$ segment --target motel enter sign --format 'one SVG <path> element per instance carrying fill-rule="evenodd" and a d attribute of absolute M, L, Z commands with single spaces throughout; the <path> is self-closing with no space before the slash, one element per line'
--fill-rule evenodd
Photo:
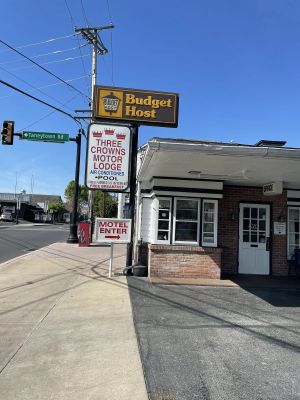
<path fill-rule="evenodd" d="M 131 219 L 122 219 L 100 218 L 96 218 L 96 227 L 95 225 L 96 233 L 96 242 L 103 243 L 129 243 L 131 240 Z"/>

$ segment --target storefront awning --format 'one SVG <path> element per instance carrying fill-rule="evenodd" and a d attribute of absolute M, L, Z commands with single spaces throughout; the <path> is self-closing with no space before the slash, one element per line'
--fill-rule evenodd
<path fill-rule="evenodd" d="M 283 188 L 300 189 L 300 149 L 284 147 L 261 147 L 248 145 L 230 144 L 212 142 L 165 139 L 154 138 L 139 149 L 141 157 L 138 172 L 138 179 L 146 188 L 148 183 L 154 177 L 164 177 L 182 179 L 193 179 L 221 181 L 226 185 L 261 186 L 270 182 L 283 182 Z"/>

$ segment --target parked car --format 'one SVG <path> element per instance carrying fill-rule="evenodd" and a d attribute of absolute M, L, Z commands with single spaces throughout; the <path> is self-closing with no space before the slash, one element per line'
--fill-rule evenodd
<path fill-rule="evenodd" d="M 0 215 L 0 220 L 5 221 L 13 221 L 13 218 L 11 213 L 9 213 L 5 212 Z"/>

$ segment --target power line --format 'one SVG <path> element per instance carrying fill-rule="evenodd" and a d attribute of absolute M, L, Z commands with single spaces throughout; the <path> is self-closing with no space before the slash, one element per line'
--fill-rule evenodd
<path fill-rule="evenodd" d="M 78 36 L 76 33 L 74 34 L 75 33 L 71 34 L 55 38 L 51 38 L 44 41 L 42 41 L 25 45 L 15 47 L 17 48 L 15 49 L 21 49 L 38 45 L 50 43 L 59 40 L 72 37 L 73 36 Z M 5 51 L 1 51 L 0 54 L 10 51 L 8 50 L 3 50 Z"/>
<path fill-rule="evenodd" d="M 41 86 L 35 89 L 42 89 L 59 85 L 62 85 L 62 83 L 60 82 L 56 83 L 50 84 L 42 86 Z M 85 78 L 90 75 L 83 75 L 85 76 L 80 76 L 80 77 L 67 80 L 66 81 L 66 82 L 70 82 L 78 80 Z M 13 94 L 9 94 L 11 95 L 2 96 L 1 95 L 0 100 L 6 98 L 7 98 L 15 95 Z M 30 90 L 27 92 L 33 92 L 36 90 Z M 78 93 L 77 95 L 79 95 Z"/>
<path fill-rule="evenodd" d="M 35 90 L 39 91 L 42 94 L 48 97 L 57 102 L 61 105 L 63 105 L 64 104 L 52 96 L 44 92 L 40 89 L 36 87 L 30 83 L 26 81 L 22 78 L 16 75 L 11 72 L 0 66 L 0 69 L 4 71 L 12 76 L 26 84 L 31 87 Z M 69 109 L 69 110 L 73 111 L 70 109 Z"/>
<path fill-rule="evenodd" d="M 31 59 L 33 59 L 45 56 L 52 55 L 60 54 L 71 51 L 79 49 L 78 48 L 78 46 L 76 46 L 74 47 L 62 50 L 57 50 L 50 52 L 36 55 L 32 56 L 31 55 Z M 5 65 L 14 63 L 23 61 L 21 60 L 12 60 L 14 61 L 9 61 L 2 63 L 0 63 L 0 65 Z M 81 47 L 83 47 L 87 44 L 82 44 Z"/>
<path fill-rule="evenodd" d="M 87 18 L 87 17 L 84 6 L 83 1 L 84 0 L 81 0 L 81 6 L 83 15 L 87 26 L 88 28 L 89 24 Z"/>
<path fill-rule="evenodd" d="M 26 92 L 2 80 L 0 80 L 0 83 L 22 94 L 30 98 L 35 100 L 40 103 L 45 105 L 69 117 L 77 123 L 82 127 L 81 123 L 75 117 L 68 113 L 46 102 L 34 96 L 33 96 Z"/>
<path fill-rule="evenodd" d="M 111 30 L 110 34 L 111 56 L 111 78 L 113 86 L 115 86 L 114 75 L 114 60 L 113 43 L 113 33 Z"/>
<path fill-rule="evenodd" d="M 113 86 L 115 86 L 114 77 L 114 60 L 113 43 L 113 31 L 111 31 L 110 34 L 110 39 L 111 57 L 111 78 Z M 110 22 L 113 25 L 112 17 L 110 7 L 109 0 L 106 0 L 108 14 Z"/>
<path fill-rule="evenodd" d="M 72 26 L 74 28 L 76 24 L 75 23 L 74 19 L 70 10 L 67 0 L 65 0 L 65 3 L 70 17 Z"/>
<path fill-rule="evenodd" d="M 55 113 L 55 110 L 48 113 L 42 117 L 30 124 L 20 130 L 21 131 L 23 131 L 33 126 L 37 123 L 45 119 L 51 115 Z M 80 95 L 78 94 L 74 95 L 76 96 L 72 96 L 72 98 L 68 100 L 68 101 L 64 103 L 64 106 L 71 102 L 73 100 Z"/>
<path fill-rule="evenodd" d="M 107 6 L 108 14 L 110 21 L 110 23 L 113 23 L 110 9 L 109 0 L 106 0 Z"/>
<path fill-rule="evenodd" d="M 82 57 L 87 57 L 91 54 L 85 54 L 85 55 L 73 57 L 69 57 L 64 59 L 56 60 L 43 63 L 40 63 L 41 67 L 43 65 L 46 65 L 58 63 L 69 61 L 72 61 L 78 59 Z M 15 71 L 27 69 L 32 68 L 32 66 L 24 66 L 22 67 L 14 68 L 13 71 Z M 68 81 L 63 79 L 64 83 Z M 83 94 L 82 92 L 79 93 Z M 83 96 L 87 97 L 86 95 Z"/>
<path fill-rule="evenodd" d="M 75 27 L 75 22 L 68 4 L 67 0 L 65 0 L 65 4 L 69 14 L 71 22 L 71 25 L 74 30 Z M 79 49 L 81 60 L 82 65 L 84 74 L 86 75 L 86 70 L 83 58 L 82 52 L 80 46 Z M 89 94 L 89 97 L 91 97 L 91 94 L 89 86 L 88 80 L 86 80 L 87 93 Z M 78 45 L 80 45 L 80 42 L 78 33 L 76 33 L 76 38 L 78 42 Z M 83 7 L 83 4 L 82 5 Z"/>
<path fill-rule="evenodd" d="M 4 44 L 6 46 L 20 55 L 25 58 L 32 63 L 38 67 L 51 75 L 60 81 L 65 83 L 68 86 L 85 97 L 88 98 L 88 96 L 87 96 L 80 91 L 75 87 L 72 85 L 68 83 L 58 76 L 45 68 L 33 60 L 29 57 L 28 57 L 7 43 L 0 39 L 0 43 Z"/>

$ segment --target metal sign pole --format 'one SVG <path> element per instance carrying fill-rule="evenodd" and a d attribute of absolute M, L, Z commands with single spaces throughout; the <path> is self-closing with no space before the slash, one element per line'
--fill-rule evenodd
<path fill-rule="evenodd" d="M 110 252 L 110 256 L 109 271 L 109 278 L 113 277 L 112 276 L 113 259 L 113 243 L 111 243 Z"/>
<path fill-rule="evenodd" d="M 129 218 L 131 219 L 132 223 L 131 238 L 130 242 L 127 247 L 127 252 L 126 267 L 129 268 L 132 266 L 133 256 L 133 249 L 134 237 L 135 231 L 134 233 L 135 221 L 135 207 L 136 185 L 136 178 L 137 162 L 138 140 L 138 125 L 133 126 L 132 148 L 131 157 L 131 165 L 130 188 L 129 211 Z"/>

